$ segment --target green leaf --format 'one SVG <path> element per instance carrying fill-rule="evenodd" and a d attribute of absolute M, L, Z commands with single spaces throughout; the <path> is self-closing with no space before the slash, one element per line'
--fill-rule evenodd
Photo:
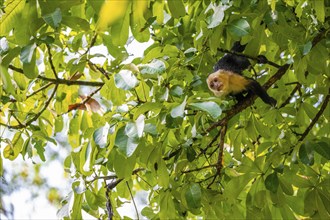
<path fill-rule="evenodd" d="M 24 9 L 24 7 L 26 3 L 26 1 L 22 0 L 12 0 L 5 3 L 5 6 L 3 1 L 1 2 L 1 6 L 7 8 L 2 12 L 6 12 L 2 14 L 0 21 L 0 35 L 3 36 L 9 34 L 10 30 L 12 30 L 14 27 L 15 21 L 21 14 L 21 13 Z"/>
<path fill-rule="evenodd" d="M 171 13 L 174 18 L 179 18 L 183 16 L 185 16 L 186 13 L 184 4 L 183 4 L 182 0 L 169 0 L 167 1 L 169 9 Z"/>
<path fill-rule="evenodd" d="M 4 149 L 3 152 L 4 158 L 6 158 L 10 160 L 15 160 L 21 151 L 24 143 L 24 141 L 22 137 L 22 133 L 17 131 L 12 140 L 13 141 L 8 141 L 7 140 L 8 144 Z"/>
<path fill-rule="evenodd" d="M 153 209 L 147 206 L 143 208 L 141 212 L 141 214 L 149 219 L 153 219 L 156 214 L 154 213 Z"/>
<path fill-rule="evenodd" d="M 1 80 L 3 84 L 4 85 L 2 85 L 5 91 L 9 94 L 15 94 L 15 90 L 12 83 L 11 78 L 11 77 L 8 72 L 8 69 L 2 65 L 0 65 L 0 72 Z"/>
<path fill-rule="evenodd" d="M 90 29 L 90 25 L 89 24 L 86 20 L 79 17 L 71 16 L 63 16 L 63 19 L 58 22 L 60 22 L 65 25 L 73 29 L 73 30 L 77 30 L 82 31 L 80 30 L 88 31 Z"/>
<path fill-rule="evenodd" d="M 306 142 L 301 145 L 299 149 L 299 157 L 301 161 L 305 164 L 310 166 L 314 164 L 314 156 L 313 147 L 311 143 L 310 142 Z"/>
<path fill-rule="evenodd" d="M 23 71 L 25 75 L 26 76 L 31 79 L 33 79 L 37 77 L 38 73 L 36 70 L 36 45 L 37 44 L 33 43 L 22 48 L 20 55 L 20 60 L 22 61 L 23 65 Z"/>
<path fill-rule="evenodd" d="M 185 192 L 185 197 L 187 204 L 190 209 L 197 209 L 201 207 L 201 202 L 202 192 L 200 187 L 199 184 L 195 183 L 191 183 L 193 184 L 190 184 Z"/>
<path fill-rule="evenodd" d="M 3 162 L 1 154 L 0 155 L 0 176 L 3 176 L 4 171 L 3 166 Z"/>
<path fill-rule="evenodd" d="M 178 105 L 171 110 L 171 117 L 174 118 L 181 117 L 181 119 L 184 115 L 185 108 L 187 99 L 187 96 L 186 96 L 183 102 L 179 105 Z"/>
<path fill-rule="evenodd" d="M 137 132 L 137 136 L 140 138 L 142 137 L 144 129 L 145 123 L 145 117 L 144 115 L 140 115 L 136 120 L 135 123 Z"/>
<path fill-rule="evenodd" d="M 56 8 L 54 12 L 47 14 L 43 15 L 42 17 L 47 24 L 54 28 L 58 28 L 62 20 L 62 15 L 61 10 L 60 8 Z"/>
<path fill-rule="evenodd" d="M 210 101 L 206 102 L 198 103 L 190 103 L 189 105 L 206 112 L 213 118 L 215 119 L 219 117 L 222 113 L 222 110 L 218 104 L 214 102 Z"/>
<path fill-rule="evenodd" d="M 25 77 L 22 77 L 22 74 L 15 71 L 13 74 L 13 77 L 18 86 L 20 90 L 25 90 L 27 88 L 27 84 L 26 79 Z"/>
<path fill-rule="evenodd" d="M 136 156 L 126 157 L 121 154 L 116 152 L 116 154 L 114 160 L 114 169 L 118 178 L 125 178 L 130 177 L 132 176 L 132 172 L 135 166 L 136 160 Z"/>
<path fill-rule="evenodd" d="M 220 5 L 216 5 L 216 3 L 211 2 L 207 9 L 206 8 L 205 13 L 207 13 L 209 9 L 212 9 L 214 12 L 211 17 L 209 23 L 208 28 L 214 28 L 216 27 L 223 21 L 224 17 L 224 11 L 228 8 L 220 3 L 218 4 Z"/>
<path fill-rule="evenodd" d="M 123 18 L 123 19 L 118 20 L 115 24 L 112 25 L 111 30 L 112 41 L 114 45 L 118 46 L 122 46 L 126 44 L 129 34 L 129 26 L 130 14 L 130 10 L 126 10 L 125 15 Z M 128 7 L 129 9 L 131 8 L 129 7 Z"/>
<path fill-rule="evenodd" d="M 91 190 L 86 190 L 85 193 L 85 195 L 87 203 L 91 209 L 96 210 L 98 209 L 97 200 L 97 195 L 90 191 Z"/>
<path fill-rule="evenodd" d="M 325 5 L 324 1 L 317 0 L 313 0 L 314 10 L 315 10 L 317 19 L 321 22 L 324 22 L 325 18 L 325 10 L 324 3 Z"/>
<path fill-rule="evenodd" d="M 147 9 L 148 5 L 148 1 L 133 1 L 132 12 L 131 14 L 130 25 L 132 33 L 135 39 L 140 42 L 147 42 L 150 38 L 150 33 L 149 28 L 145 28 L 146 21 L 144 17 L 144 11 Z"/>
<path fill-rule="evenodd" d="M 126 132 L 132 132 L 131 127 L 133 125 L 128 125 L 124 127 L 121 127 L 117 132 L 115 140 L 115 146 L 117 146 L 120 152 L 124 155 L 128 157 L 132 156 L 132 155 L 135 151 L 139 143 L 138 140 L 138 138 L 130 136 L 127 136 Z"/>
<path fill-rule="evenodd" d="M 312 43 L 313 42 L 309 41 L 308 42 L 300 47 L 300 49 L 303 55 L 306 55 L 311 51 L 312 47 Z"/>
<path fill-rule="evenodd" d="M 101 88 L 101 95 L 112 102 L 113 104 L 118 106 L 124 103 L 126 98 L 126 94 L 125 91 L 119 88 L 115 85 L 115 82 L 114 77 L 111 77 L 110 80 L 106 80 L 105 83 L 106 86 L 103 86 L 102 90 Z M 126 84 L 123 81 L 124 85 Z M 121 78 L 120 76 L 119 78 Z"/>
<path fill-rule="evenodd" d="M 14 48 L 9 50 L 7 54 L 3 57 L 1 65 L 6 66 L 6 67 L 9 66 L 10 62 L 21 53 L 21 47 L 16 47 Z"/>
<path fill-rule="evenodd" d="M 133 71 L 125 70 L 121 70 L 119 73 L 115 74 L 114 78 L 115 80 L 116 87 L 125 90 L 130 90 L 136 87 L 137 86 L 139 82 L 135 76 L 132 72 Z"/>
<path fill-rule="evenodd" d="M 266 189 L 267 189 L 273 193 L 276 193 L 279 185 L 279 180 L 276 172 L 273 173 L 268 175 L 265 180 L 265 185 Z"/>
<path fill-rule="evenodd" d="M 138 66 L 139 69 L 141 74 L 144 76 L 151 77 L 159 75 L 165 72 L 166 68 L 165 63 L 163 61 L 156 59 L 154 59 L 151 63 L 147 64 L 142 64 Z"/>
<path fill-rule="evenodd" d="M 105 126 L 101 127 L 95 130 L 93 134 L 93 139 L 96 145 L 101 148 L 105 148 L 107 146 L 107 142 L 108 132 L 109 126 Z"/>
<path fill-rule="evenodd" d="M 328 143 L 326 142 L 320 141 L 322 142 L 318 142 L 314 144 L 315 146 L 313 148 L 315 152 L 316 152 L 328 160 L 330 160 L 330 146 L 328 141 Z"/>
<path fill-rule="evenodd" d="M 45 151 L 45 145 L 41 142 L 43 141 L 37 141 L 35 145 L 34 146 L 37 151 L 37 153 L 42 161 L 45 162 L 46 160 L 44 153 Z"/>
<path fill-rule="evenodd" d="M 241 37 L 245 36 L 249 34 L 251 30 L 250 31 L 250 26 L 248 22 L 244 19 L 237 19 L 239 20 L 235 20 L 228 25 L 228 31 L 233 35 L 237 37 Z"/>
<path fill-rule="evenodd" d="M 74 193 L 73 200 L 72 209 L 71 207 L 70 214 L 70 219 L 83 219 L 82 216 L 82 211 L 81 207 L 82 209 L 83 194 L 78 194 Z"/>
<path fill-rule="evenodd" d="M 153 113 L 152 116 L 157 116 L 161 110 L 163 106 L 161 103 L 155 102 L 147 102 L 137 108 L 136 112 L 134 113 L 134 117 L 132 118 L 136 119 L 142 114 L 146 114 L 148 112 Z"/>
<path fill-rule="evenodd" d="M 195 160 L 197 154 L 196 152 L 192 146 L 188 146 L 186 150 L 187 152 L 187 158 L 189 162 L 191 162 Z"/>
<path fill-rule="evenodd" d="M 84 144 L 80 153 L 80 170 L 83 175 L 88 176 L 92 174 L 93 172 L 93 167 L 95 160 L 96 155 L 97 153 L 97 149 L 93 142 L 89 141 L 88 143 Z"/>
<path fill-rule="evenodd" d="M 20 55 L 20 59 L 24 65 L 25 64 L 31 63 L 36 48 L 36 44 L 34 43 L 32 44 L 30 44 L 22 48 Z"/>

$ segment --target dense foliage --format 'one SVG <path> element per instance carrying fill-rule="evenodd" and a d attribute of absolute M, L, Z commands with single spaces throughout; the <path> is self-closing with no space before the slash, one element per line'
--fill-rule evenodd
<path fill-rule="evenodd" d="M 14 160 L 20 155 L 25 158 L 38 156 L 44 162 L 48 143 L 58 144 L 58 149 L 65 147 L 71 152 L 64 161 L 63 167 L 73 180 L 72 191 L 64 201 L 58 216 L 65 219 L 82 219 L 82 211 L 101 219 L 118 217 L 117 209 L 126 200 L 132 200 L 136 192 L 143 190 L 148 192 L 148 204 L 137 216 L 151 218 L 169 219 L 199 216 L 216 219 L 286 219 L 305 218 L 330 219 L 330 179 L 329 70 L 329 1 L 315 0 L 233 0 L 214 1 L 210 0 L 144 0 L 101 1 L 83 0 L 4 0 L 2 6 L 0 33 L 1 41 L 0 133 L 1 149 L 0 160 Z M 267 105 L 252 95 L 238 103 L 231 99 L 221 100 L 210 93 L 206 84 L 206 78 L 216 62 L 238 40 L 247 45 L 242 55 L 250 59 L 252 66 L 244 75 L 257 79 L 277 101 L 276 109 Z M 131 41 L 152 42 L 141 57 L 132 57 L 126 50 Z M 260 60 L 260 54 L 268 58 Z M 1 166 L 0 174 L 6 169 Z"/>

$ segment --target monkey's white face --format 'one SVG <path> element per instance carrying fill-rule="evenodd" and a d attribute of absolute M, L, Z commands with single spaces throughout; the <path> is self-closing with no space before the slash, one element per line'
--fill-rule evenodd
<path fill-rule="evenodd" d="M 207 83 L 209 88 L 215 95 L 215 96 L 222 97 L 220 96 L 225 96 L 227 95 L 226 90 L 226 77 L 219 71 L 216 72 L 211 74 L 210 74 L 207 79 Z"/>
<path fill-rule="evenodd" d="M 217 91 L 221 91 L 223 86 L 223 84 L 219 78 L 218 77 L 214 77 L 210 79 L 209 84 L 208 84 L 210 89 L 213 91 L 213 90 Z"/>

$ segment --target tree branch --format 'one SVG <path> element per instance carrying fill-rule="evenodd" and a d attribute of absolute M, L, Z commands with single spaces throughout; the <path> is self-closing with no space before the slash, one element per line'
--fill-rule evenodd
<path fill-rule="evenodd" d="M 283 102 L 279 108 L 282 108 L 285 107 L 288 103 L 289 105 L 290 101 L 296 92 L 300 89 L 302 85 L 299 83 L 297 83 L 295 87 L 290 94 L 287 99 Z"/>
<path fill-rule="evenodd" d="M 320 109 L 313 119 L 311 123 L 309 125 L 305 130 L 301 136 L 298 141 L 300 142 L 303 141 L 313 127 L 317 122 L 322 115 L 327 106 L 329 102 L 330 96 L 330 90 L 329 93 L 325 98 Z"/>
<path fill-rule="evenodd" d="M 212 164 L 210 165 L 194 169 L 183 171 L 180 172 L 183 174 L 193 172 L 199 171 L 205 169 L 212 167 L 216 167 L 218 165 L 216 164 Z"/>
<path fill-rule="evenodd" d="M 220 135 L 219 150 L 218 155 L 218 159 L 216 165 L 216 170 L 217 168 L 216 174 L 211 182 L 208 186 L 207 188 L 211 188 L 210 187 L 214 182 L 218 176 L 220 176 L 222 168 L 223 168 L 223 154 L 225 141 L 225 137 L 227 129 L 227 125 L 228 121 L 224 121 L 224 124 L 221 129 Z"/>
<path fill-rule="evenodd" d="M 31 119 L 24 124 L 20 123 L 19 125 L 13 125 L 15 126 L 8 125 L 1 123 L 0 124 L 1 125 L 6 127 L 10 129 L 19 129 L 28 127 L 31 124 L 40 117 L 40 116 L 46 109 L 50 103 L 54 96 L 57 90 L 58 86 L 59 85 L 55 85 L 55 87 L 52 93 L 48 99 L 45 103 L 42 109 Z"/>
<path fill-rule="evenodd" d="M 27 99 L 33 96 L 49 87 L 49 86 L 53 84 L 52 82 L 49 83 L 41 87 L 32 93 L 26 96 L 26 100 Z M 15 99 L 12 99 L 9 101 L 14 103 L 18 101 Z"/>
<path fill-rule="evenodd" d="M 111 180 L 116 179 L 119 177 L 116 175 L 111 175 L 107 176 L 97 176 L 92 179 L 93 180 L 87 181 L 85 182 L 88 184 L 100 179 L 107 180 Z M 143 171 L 146 169 L 142 168 L 138 168 L 132 171 L 132 175 L 134 175 L 141 171 Z M 124 179 L 117 179 L 120 180 L 116 185 L 122 181 Z"/>
<path fill-rule="evenodd" d="M 102 86 L 100 87 L 91 93 L 80 103 L 75 106 L 75 108 L 70 109 L 66 112 L 59 115 L 63 115 L 68 113 L 72 111 L 72 110 L 79 109 L 79 107 L 80 107 L 86 104 L 96 93 L 102 89 Z"/>
<path fill-rule="evenodd" d="M 51 53 L 51 49 L 49 45 L 47 43 L 46 45 L 48 53 L 48 59 L 53 73 L 56 79 L 58 79 L 58 78 L 55 68 L 53 61 L 52 55 Z"/>
<path fill-rule="evenodd" d="M 105 84 L 102 82 L 82 81 L 76 81 L 63 79 L 57 78 L 58 79 L 44 77 L 39 75 L 37 78 L 45 81 L 50 82 L 57 85 L 62 84 L 70 86 L 73 85 L 90 86 L 97 87 L 102 86 Z M 16 67 L 12 65 L 9 65 L 9 68 L 19 73 L 24 74 L 22 69 Z"/>
<path fill-rule="evenodd" d="M 130 195 L 133 202 L 133 203 L 137 217 L 138 220 L 139 220 L 139 215 L 138 211 L 134 198 L 130 187 L 127 181 L 126 180 L 126 184 L 128 188 L 129 192 Z"/>

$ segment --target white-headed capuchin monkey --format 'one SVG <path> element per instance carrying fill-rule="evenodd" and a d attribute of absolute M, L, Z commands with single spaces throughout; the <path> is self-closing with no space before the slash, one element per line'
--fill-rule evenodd
<path fill-rule="evenodd" d="M 276 100 L 268 95 L 266 91 L 258 82 L 253 79 L 246 77 L 242 75 L 242 71 L 246 69 L 250 66 L 249 60 L 245 57 L 237 55 L 231 54 L 225 54 L 216 64 L 214 67 L 214 72 L 209 75 L 207 79 L 207 83 L 209 88 L 216 96 L 220 97 L 224 97 L 228 95 L 234 95 L 239 102 L 244 98 L 243 93 L 246 92 L 251 92 L 255 94 L 261 98 L 264 102 L 270 105 L 275 106 L 276 104 Z M 235 42 L 234 46 L 232 47 L 231 51 L 236 52 L 241 52 L 245 49 L 245 45 L 241 45 L 240 42 Z"/>

